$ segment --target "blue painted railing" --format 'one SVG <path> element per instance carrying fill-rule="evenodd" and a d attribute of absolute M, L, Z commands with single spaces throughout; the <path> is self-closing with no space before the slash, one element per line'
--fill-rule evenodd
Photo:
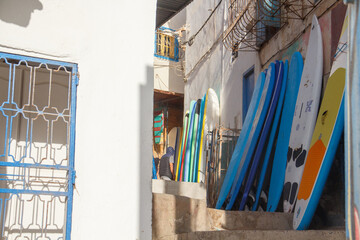
<path fill-rule="evenodd" d="M 1 216 L 0 221 L 1 239 L 57 239 L 70 240 L 73 202 L 73 193 L 75 181 L 74 159 L 75 147 L 75 128 L 76 96 L 78 81 L 78 71 L 77 64 L 5 53 L 0 52 L 0 198 Z"/>

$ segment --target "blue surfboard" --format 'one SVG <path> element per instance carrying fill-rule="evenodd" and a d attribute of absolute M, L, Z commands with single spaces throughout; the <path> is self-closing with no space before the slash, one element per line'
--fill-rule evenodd
<path fill-rule="evenodd" d="M 226 198 L 229 192 L 234 179 L 236 174 L 236 171 L 239 166 L 242 155 L 250 132 L 251 126 L 254 120 L 256 111 L 258 107 L 263 90 L 265 79 L 265 73 L 260 73 L 256 83 L 255 87 L 244 123 L 238 139 L 233 153 L 222 185 L 216 205 L 216 209 L 220 209 L 223 205 Z"/>
<path fill-rule="evenodd" d="M 154 159 L 154 156 L 153 159 L 152 164 L 153 162 L 152 171 L 152 179 L 157 179 L 157 174 L 156 167 Z"/>
<path fill-rule="evenodd" d="M 273 120 L 280 95 L 282 84 L 283 78 L 283 74 L 284 66 L 282 62 L 276 62 L 277 69 L 278 73 L 277 73 L 273 95 L 270 104 L 269 108 L 264 124 L 263 128 L 260 135 L 259 141 L 256 148 L 252 162 L 249 174 L 245 185 L 245 189 L 243 193 L 241 201 L 239 210 L 244 210 L 245 205 L 247 201 L 250 190 L 253 185 L 256 173 L 260 164 L 261 156 L 265 148 L 265 143 L 270 131 Z M 271 144 L 269 141 L 267 145 Z"/>
<path fill-rule="evenodd" d="M 299 52 L 295 52 L 292 56 L 290 63 L 289 70 L 288 79 L 286 87 L 286 91 L 284 104 L 282 112 L 281 119 L 277 141 L 273 163 L 271 176 L 270 183 L 267 207 L 267 211 L 273 212 L 276 211 L 282 192 L 285 177 L 285 173 L 287 158 L 288 149 L 294 112 L 301 78 L 303 70 L 303 60 L 301 55 Z"/>
<path fill-rule="evenodd" d="M 183 177 L 183 181 L 188 182 L 189 180 L 190 159 L 191 153 L 191 144 L 193 128 L 194 122 L 195 112 L 197 101 L 193 100 L 190 104 L 190 112 L 189 121 L 188 136 L 186 148 L 185 153 L 184 170 Z"/>
<path fill-rule="evenodd" d="M 268 166 L 270 161 L 271 154 L 273 150 L 274 143 L 279 125 L 282 110 L 285 96 L 286 88 L 288 77 L 288 60 L 286 60 L 284 65 L 283 78 L 282 83 L 281 90 L 275 115 L 273 122 L 273 125 L 270 134 L 266 151 L 265 155 L 261 172 L 259 177 L 255 199 L 255 202 L 252 208 L 253 211 L 256 211 L 258 207 L 261 193 L 263 189 L 263 186 L 266 174 L 268 170 Z"/>
<path fill-rule="evenodd" d="M 190 154 L 190 162 L 189 173 L 188 178 L 189 176 L 189 182 L 193 182 L 193 180 L 194 164 L 196 148 L 196 142 L 198 130 L 199 120 L 200 111 L 201 99 L 198 99 L 195 108 L 194 119 L 193 126 L 193 130 L 191 143 Z"/>
<path fill-rule="evenodd" d="M 246 174 L 249 165 L 261 130 L 265 119 L 273 92 L 275 80 L 276 71 L 274 63 L 271 63 L 268 69 L 265 82 L 259 105 L 258 106 L 254 120 L 252 123 L 251 128 L 246 144 L 244 151 L 241 157 L 241 161 L 239 167 L 238 167 L 236 176 L 232 185 L 230 194 L 229 195 L 230 201 L 225 208 L 230 211 L 235 201 Z"/>
<path fill-rule="evenodd" d="M 206 93 L 201 100 L 200 111 L 199 117 L 198 132 L 197 130 L 196 145 L 195 155 L 194 164 L 194 170 L 192 174 L 193 174 L 193 181 L 196 182 L 198 181 L 198 169 L 199 157 L 199 153 L 201 138 L 201 132 L 204 130 L 202 129 L 203 123 L 202 125 L 204 114 L 204 109 L 205 105 Z"/>

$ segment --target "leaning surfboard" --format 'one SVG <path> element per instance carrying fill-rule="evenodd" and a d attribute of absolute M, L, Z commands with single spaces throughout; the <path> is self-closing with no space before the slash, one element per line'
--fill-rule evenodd
<path fill-rule="evenodd" d="M 187 141 L 187 131 L 189 123 L 189 111 L 186 111 L 184 118 L 183 129 L 181 145 L 180 149 L 180 153 L 178 157 L 177 172 L 177 178 L 176 176 L 177 181 L 182 181 L 182 177 L 184 165 L 185 153 L 185 148 Z"/>
<path fill-rule="evenodd" d="M 204 95 L 205 99 L 203 112 L 203 116 L 201 122 L 201 133 L 200 140 L 198 162 L 199 160 L 198 167 L 198 175 L 197 182 L 205 182 L 205 173 L 206 157 L 205 152 L 206 150 L 204 146 L 205 143 L 204 138 L 205 138 L 207 134 L 204 129 L 205 128 L 205 124 L 206 112 L 208 95 L 206 94 Z"/>
<path fill-rule="evenodd" d="M 360 97 L 360 46 L 360 1 L 346 1 L 349 2 L 348 8 L 349 14 L 349 37 L 348 62 L 346 82 L 345 101 L 345 159 L 346 199 L 346 234 L 348 239 L 353 240 L 360 240 L 360 222 L 359 218 L 360 202 L 360 124 L 360 111 L 359 107 Z"/>
<path fill-rule="evenodd" d="M 190 158 L 189 177 L 189 182 L 193 182 L 194 178 L 193 172 L 194 170 L 195 161 L 196 143 L 198 130 L 199 118 L 200 111 L 201 101 L 202 100 L 198 99 L 195 108 L 195 113 L 194 118 L 192 138 L 191 143 Z"/>
<path fill-rule="evenodd" d="M 315 211 L 332 164 L 335 153 L 343 130 L 344 121 L 343 97 L 345 82 L 345 68 L 339 68 L 329 78 L 318 116 L 308 155 L 306 161 L 299 189 L 295 211 L 293 224 L 293 228 L 299 230 L 303 230 L 308 227 Z"/>
<path fill-rule="evenodd" d="M 298 188 L 302 175 L 306 159 L 315 125 L 319 103 L 322 82 L 323 62 L 323 52 L 321 32 L 319 22 L 314 14 L 312 21 L 310 36 L 303 73 L 300 84 L 293 120 L 291 130 L 287 160 L 284 188 L 283 192 L 284 200 L 283 204 L 284 212 L 292 212 L 294 207 L 296 198 L 299 188 Z"/>
<path fill-rule="evenodd" d="M 282 112 L 277 141 L 271 174 L 267 206 L 267 211 L 273 212 L 276 211 L 278 204 L 280 200 L 284 182 L 287 158 L 287 155 L 292 123 L 293 119 L 298 92 L 303 70 L 303 60 L 300 52 L 296 52 L 292 55 L 289 68 L 288 79 L 286 87 L 286 91 L 283 109 Z"/>
<path fill-rule="evenodd" d="M 171 147 L 175 149 L 176 145 L 176 141 L 177 137 L 178 129 L 177 127 L 174 127 L 169 131 L 168 136 L 167 147 Z"/>
<path fill-rule="evenodd" d="M 265 81 L 263 90 L 254 120 L 251 124 L 251 129 L 247 139 L 246 138 L 246 143 L 240 162 L 238 169 L 236 169 L 237 172 L 233 183 L 231 189 L 229 196 L 230 200 L 226 207 L 226 210 L 231 210 L 238 194 L 244 179 L 254 151 L 261 130 L 265 119 L 273 92 L 275 80 L 275 64 L 271 63 L 268 68 Z"/>
<path fill-rule="evenodd" d="M 288 60 L 286 60 L 284 64 L 283 78 L 282 83 L 281 90 L 276 111 L 274 118 L 273 123 L 268 142 L 264 159 L 257 186 L 254 206 L 253 204 L 252 208 L 252 212 L 257 210 L 261 194 L 263 191 L 265 195 L 265 193 L 263 190 L 264 185 L 265 177 L 270 170 L 272 165 L 269 165 L 270 161 L 271 154 L 274 148 L 275 143 L 276 139 L 276 135 L 279 125 L 281 114 L 283 107 L 288 77 Z M 266 205 L 263 209 L 264 210 L 266 209 Z M 267 192 L 265 196 L 268 194 L 268 189 Z"/>
<path fill-rule="evenodd" d="M 258 107 L 263 90 L 265 79 L 265 73 L 260 73 L 255 85 L 254 91 L 253 93 L 245 120 L 233 153 L 224 179 L 220 192 L 216 205 L 216 208 L 219 209 L 223 206 L 225 200 L 231 188 L 231 186 L 235 177 L 237 168 L 239 167 L 240 162 L 248 136 L 250 132 L 251 126 L 255 117 L 256 110 Z"/>
<path fill-rule="evenodd" d="M 174 169 L 178 168 L 177 167 L 177 149 L 178 139 L 180 136 L 180 128 L 178 127 L 173 127 L 169 132 L 168 134 L 167 147 L 171 147 L 175 150 L 174 161 Z"/>
<path fill-rule="evenodd" d="M 217 95 L 215 91 L 211 88 L 209 88 L 206 95 L 205 112 L 203 122 L 203 139 L 201 142 L 202 148 L 201 152 L 202 152 L 201 156 L 199 156 L 200 166 L 200 170 L 199 181 L 204 183 L 205 181 L 205 174 L 206 162 L 205 160 L 206 156 L 205 152 L 206 150 L 202 144 L 205 144 L 204 138 L 206 138 L 207 133 L 214 130 L 214 128 L 219 126 L 220 116 L 220 111 L 219 100 Z"/>
<path fill-rule="evenodd" d="M 194 99 L 190 104 L 189 126 L 188 129 L 188 135 L 185 153 L 185 157 L 183 175 L 183 181 L 188 182 L 189 180 L 189 170 L 190 166 L 191 150 L 191 146 L 193 135 L 193 130 L 195 114 L 196 104 L 197 103 Z"/>
<path fill-rule="evenodd" d="M 199 117 L 198 129 L 197 133 L 196 146 L 194 164 L 194 169 L 193 174 L 194 182 L 199 182 L 199 170 L 200 168 L 199 163 L 200 151 L 202 151 L 201 142 L 203 135 L 203 128 L 204 110 L 205 107 L 206 93 L 201 100 L 200 110 Z"/>
<path fill-rule="evenodd" d="M 298 193 L 293 223 L 293 228 L 299 230 L 307 229 L 310 224 L 318 203 L 332 164 L 334 157 L 344 126 L 344 92 L 345 84 L 347 55 L 346 51 L 341 51 L 336 53 L 330 75 L 318 115 L 317 120 L 312 138 L 311 143 Z M 347 18 L 345 18 L 342 31 L 337 49 L 341 49 L 344 43 L 347 43 Z"/>
<path fill-rule="evenodd" d="M 265 149 L 266 145 L 266 141 L 268 137 L 271 127 L 280 95 L 282 85 L 283 77 L 284 66 L 282 62 L 277 61 L 276 64 L 278 66 L 276 70 L 277 70 L 275 85 L 274 90 L 270 104 L 269 108 L 259 140 L 257 144 L 252 162 L 248 176 L 245 185 L 245 189 L 242 196 L 239 210 L 244 210 L 248 197 L 250 190 L 253 185 L 256 173 L 260 164 L 262 154 Z M 267 145 L 271 144 L 269 141 Z"/>
<path fill-rule="evenodd" d="M 181 152 L 181 148 L 183 136 L 183 133 L 182 128 L 179 128 L 179 132 L 177 140 L 175 155 L 175 161 L 176 163 L 174 167 L 175 175 L 174 181 L 178 181 L 178 175 L 179 163 L 179 159 Z"/>

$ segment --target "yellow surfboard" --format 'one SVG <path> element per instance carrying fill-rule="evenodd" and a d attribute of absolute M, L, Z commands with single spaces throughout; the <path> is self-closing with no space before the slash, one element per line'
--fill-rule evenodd
<path fill-rule="evenodd" d="M 344 106 L 343 99 L 344 93 L 346 72 L 344 68 L 338 68 L 331 76 L 328 81 L 317 119 L 309 150 L 304 169 L 297 197 L 297 201 L 295 209 L 293 225 L 294 229 L 301 230 L 306 229 L 309 225 L 318 203 L 324 186 L 331 167 L 332 163 L 344 126 Z"/>
<path fill-rule="evenodd" d="M 198 170 L 198 175 L 197 182 L 200 182 L 201 178 L 201 171 L 203 171 L 203 169 L 201 167 L 203 163 L 202 162 L 202 156 L 203 148 L 204 140 L 203 142 L 204 134 L 204 130 L 206 115 L 207 104 L 208 96 L 208 92 L 207 92 L 205 100 L 204 112 L 202 122 L 202 128 L 200 141 L 199 152 Z"/>

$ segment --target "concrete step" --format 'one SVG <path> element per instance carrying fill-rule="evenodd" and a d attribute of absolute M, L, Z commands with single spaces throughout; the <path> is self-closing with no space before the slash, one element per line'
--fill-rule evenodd
<path fill-rule="evenodd" d="M 205 200 L 195 199 L 167 194 L 163 194 L 153 193 L 153 216 L 152 221 L 153 239 L 157 239 L 164 236 L 172 236 L 176 234 L 207 231 L 222 230 L 290 230 L 292 226 L 292 215 L 283 213 L 248 212 L 232 211 L 228 211 L 212 209 L 207 208 Z"/>
<path fill-rule="evenodd" d="M 292 230 L 292 224 L 293 214 L 281 213 L 259 212 L 231 211 L 227 211 L 208 208 L 207 211 L 210 223 L 211 228 L 215 230 L 245 230 L 249 229 L 256 230 Z"/>
<path fill-rule="evenodd" d="M 208 219 L 206 204 L 205 200 L 194 199 L 175 195 L 153 193 L 152 225 L 152 234 L 153 239 L 157 239 L 159 237 L 196 231 L 209 231 L 211 228 Z"/>
<path fill-rule="evenodd" d="M 290 240 L 288 239 L 295 240 L 345 240 L 345 231 L 339 230 L 312 230 L 308 231 L 280 230 L 236 230 L 232 231 L 210 231 L 194 232 L 179 234 L 157 238 L 159 240 L 224 240 L 222 239 L 231 240 Z"/>
<path fill-rule="evenodd" d="M 206 189 L 204 184 L 202 183 L 181 182 L 162 180 L 157 180 L 153 179 L 152 182 L 152 192 L 155 193 L 171 194 L 177 196 L 182 196 L 191 198 L 196 199 L 201 199 L 205 200 L 206 198 Z"/>

